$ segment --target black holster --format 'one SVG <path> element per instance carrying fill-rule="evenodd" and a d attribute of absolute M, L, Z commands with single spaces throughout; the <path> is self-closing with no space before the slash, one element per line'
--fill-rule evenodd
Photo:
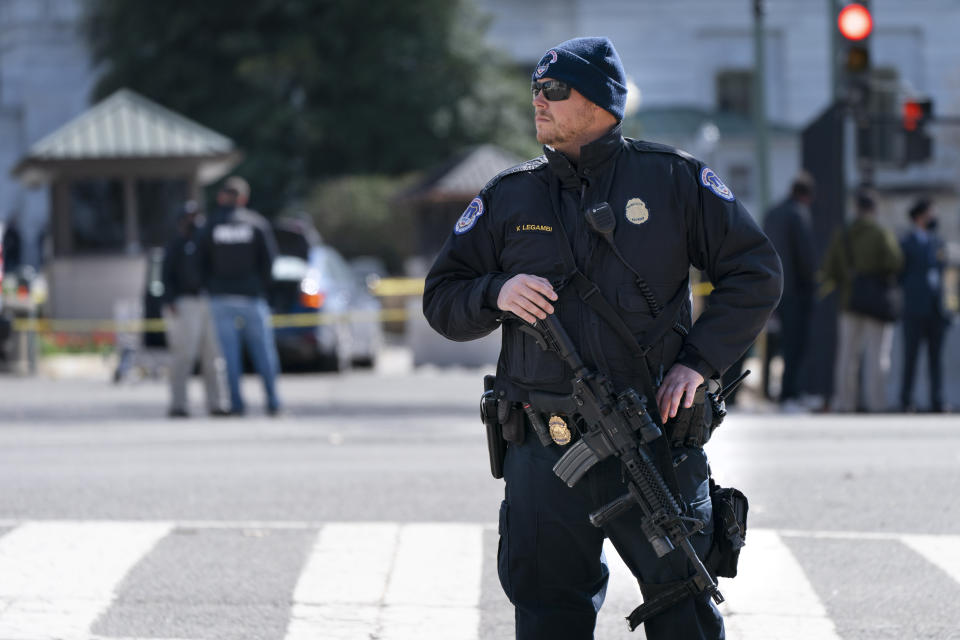
<path fill-rule="evenodd" d="M 503 466 L 507 444 L 503 437 L 502 427 L 498 417 L 498 402 L 494 390 L 495 376 L 487 374 L 484 378 L 484 391 L 481 398 L 481 419 L 485 426 L 491 472 L 495 479 L 501 479 L 503 475 Z"/>

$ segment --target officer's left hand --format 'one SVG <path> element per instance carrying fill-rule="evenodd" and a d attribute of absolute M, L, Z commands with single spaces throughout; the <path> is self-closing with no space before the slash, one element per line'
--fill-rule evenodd
<path fill-rule="evenodd" d="M 680 364 L 674 364 L 668 372 L 657 392 L 656 399 L 662 422 L 666 422 L 668 418 L 675 417 L 680 406 L 681 400 L 683 400 L 685 409 L 692 407 L 696 390 L 704 381 L 703 376 L 696 371 Z"/>

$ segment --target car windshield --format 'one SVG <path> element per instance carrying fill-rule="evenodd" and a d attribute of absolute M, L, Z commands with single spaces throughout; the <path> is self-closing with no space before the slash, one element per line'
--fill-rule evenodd
<path fill-rule="evenodd" d="M 277 228 L 275 230 L 278 252 L 281 256 L 290 256 L 299 258 L 304 261 L 308 258 L 310 247 L 309 241 L 303 233 L 287 229 Z"/>

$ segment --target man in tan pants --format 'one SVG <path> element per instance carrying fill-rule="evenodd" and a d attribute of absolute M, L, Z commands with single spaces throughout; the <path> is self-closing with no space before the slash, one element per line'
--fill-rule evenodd
<path fill-rule="evenodd" d="M 225 404 L 225 367 L 212 319 L 208 298 L 203 287 L 197 239 L 198 225 L 198 209 L 195 202 L 189 201 L 185 205 L 178 222 L 178 235 L 167 245 L 163 265 L 164 299 L 164 317 L 166 321 L 168 345 L 172 355 L 170 374 L 171 400 L 168 415 L 173 418 L 188 417 L 187 384 L 199 355 L 205 385 L 207 410 L 212 415 L 227 415 Z"/>
<path fill-rule="evenodd" d="M 849 307 L 850 291 L 854 274 L 871 274 L 894 278 L 903 267 L 903 256 L 897 239 L 892 232 L 882 227 L 876 220 L 876 201 L 871 191 L 861 190 L 856 199 L 857 216 L 849 226 L 845 225 L 835 234 L 826 253 L 823 270 L 826 280 L 833 283 L 839 291 L 841 312 L 839 321 L 837 355 L 835 366 L 835 392 L 832 409 L 839 412 L 851 412 L 858 409 L 858 394 L 861 357 L 863 357 L 863 394 L 864 408 L 872 413 L 888 410 L 886 399 L 886 384 L 891 365 L 893 324 L 859 313 L 852 312 Z"/>

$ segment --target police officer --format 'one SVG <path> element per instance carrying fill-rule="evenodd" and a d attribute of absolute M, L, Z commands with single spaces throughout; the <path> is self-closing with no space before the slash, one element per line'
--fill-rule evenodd
<path fill-rule="evenodd" d="M 272 278 L 272 266 L 276 253 L 276 242 L 270 226 L 261 215 L 245 207 L 249 198 L 249 185 L 242 177 L 231 176 L 217 194 L 217 206 L 201 237 L 201 248 L 205 273 L 205 283 L 210 295 L 210 303 L 226 366 L 230 400 L 230 412 L 241 416 L 245 411 L 240 385 L 242 370 L 241 345 L 245 344 L 255 369 L 263 380 L 268 415 L 276 415 L 281 408 L 276 388 L 276 377 L 279 371 L 279 363 L 272 329 L 269 323 L 270 313 L 266 298 Z"/>
<path fill-rule="evenodd" d="M 570 372 L 556 355 L 543 351 L 519 325 L 555 313 L 588 365 L 608 375 L 616 385 L 642 389 L 640 367 L 647 366 L 658 387 L 649 408 L 673 424 L 691 412 L 694 396 L 706 379 L 716 377 L 748 349 L 777 303 L 781 289 L 780 261 L 766 237 L 716 173 L 685 153 L 666 146 L 623 138 L 620 127 L 627 93 L 625 73 L 612 43 L 607 38 L 576 38 L 549 49 L 534 70 L 532 87 L 537 139 L 544 144 L 544 155 L 501 173 L 484 188 L 459 219 L 427 276 L 423 310 L 431 326 L 446 337 L 460 341 L 482 337 L 502 325 L 502 344 L 494 391 L 503 402 L 523 403 L 532 389 L 570 393 Z M 603 600 L 608 574 L 601 559 L 604 536 L 609 537 L 649 597 L 693 573 L 687 558 L 675 550 L 659 560 L 639 529 L 640 510 L 634 508 L 597 530 L 587 521 L 588 512 L 624 493 L 618 462 L 612 457 L 595 466 L 571 489 L 553 475 L 552 466 L 569 447 L 558 443 L 542 446 L 527 422 L 507 448 L 504 464 L 505 499 L 501 506 L 498 566 L 502 587 L 515 607 L 516 638 L 592 638 L 597 611 Z M 710 546 L 712 527 L 707 462 L 701 440 L 672 447 L 678 488 L 687 514 L 706 523 L 691 541 L 702 557 Z M 713 602 L 703 594 L 683 601 L 644 624 L 650 639 L 723 638 L 723 622 Z M 568 285 L 577 270 L 594 283 L 641 344 L 651 346 L 645 362 L 636 358 L 581 290 Z M 691 265 L 706 272 L 714 286 L 706 311 L 692 324 L 688 274 Z M 583 212 L 606 201 L 617 217 L 612 243 L 591 230 Z"/>

